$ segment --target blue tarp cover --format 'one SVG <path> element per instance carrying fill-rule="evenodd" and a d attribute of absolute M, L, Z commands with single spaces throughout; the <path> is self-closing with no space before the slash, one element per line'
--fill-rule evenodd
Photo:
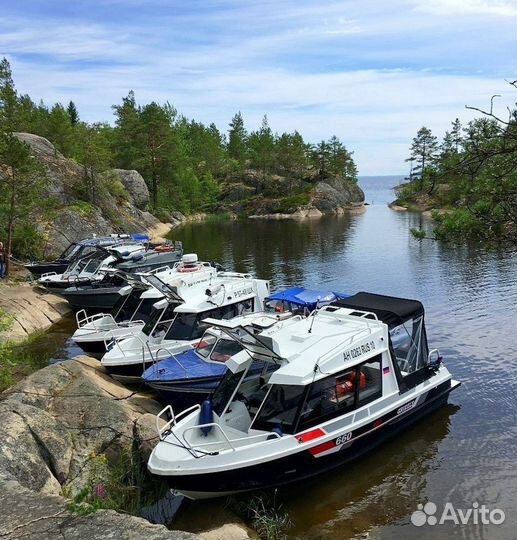
<path fill-rule="evenodd" d="M 167 381 L 203 378 L 221 376 L 226 372 L 227 368 L 224 362 L 218 363 L 208 362 L 203 359 L 196 353 L 194 348 L 165 359 L 152 366 L 145 370 L 142 378 L 146 381 Z"/>
<path fill-rule="evenodd" d="M 316 308 L 317 303 L 324 304 L 340 299 L 349 297 L 349 294 L 329 291 L 323 291 L 303 288 L 301 287 L 293 287 L 276 293 L 268 297 L 267 300 L 274 300 L 290 302 L 296 305 L 307 307 L 312 310 Z"/>

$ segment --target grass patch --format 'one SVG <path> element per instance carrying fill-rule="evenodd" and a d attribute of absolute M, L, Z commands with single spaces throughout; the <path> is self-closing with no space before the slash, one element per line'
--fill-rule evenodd
<path fill-rule="evenodd" d="M 15 319 L 15 317 L 4 309 L 0 307 L 0 332 L 4 332 L 8 330 L 13 326 Z"/>
<path fill-rule="evenodd" d="M 38 331 L 30 335 L 26 340 L 19 344 L 15 344 L 8 341 L 0 343 L 0 393 L 15 383 L 36 370 L 46 366 L 48 362 L 47 358 L 36 354 L 30 348 L 34 346 L 34 341 L 40 338 L 43 332 Z M 14 321 L 14 316 L 11 325 Z"/>
<path fill-rule="evenodd" d="M 86 218 L 92 216 L 95 212 L 95 206 L 88 202 L 82 200 L 78 200 L 67 207 L 71 210 Z"/>
<path fill-rule="evenodd" d="M 129 194 L 127 190 L 122 183 L 118 176 L 113 172 L 105 175 L 103 181 L 104 185 L 110 194 L 115 197 L 118 202 L 126 202 L 130 200 Z"/>
<path fill-rule="evenodd" d="M 131 446 L 122 450 L 116 463 L 110 464 L 105 454 L 91 454 L 88 463 L 88 475 L 84 488 L 69 502 L 68 509 L 81 515 L 86 515 L 101 509 L 110 509 L 134 515 L 140 515 L 142 509 L 152 504 L 166 495 L 167 489 L 166 483 L 147 473 L 146 464 L 142 459 L 138 450 L 138 441 L 134 440 Z"/>
<path fill-rule="evenodd" d="M 265 494 L 254 495 L 242 500 L 237 500 L 233 498 L 228 498 L 227 503 L 228 507 L 243 518 L 258 534 L 262 540 L 281 540 L 287 538 L 287 531 L 291 528 L 293 524 L 288 513 L 276 499 L 276 490 L 273 495 Z"/>

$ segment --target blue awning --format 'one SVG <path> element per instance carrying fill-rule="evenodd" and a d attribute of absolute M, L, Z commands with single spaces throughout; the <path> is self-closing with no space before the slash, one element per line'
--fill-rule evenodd
<path fill-rule="evenodd" d="M 274 300 L 288 302 L 298 306 L 309 308 L 311 310 L 315 309 L 317 305 L 321 306 L 340 299 L 348 298 L 350 295 L 338 292 L 308 289 L 301 287 L 292 287 L 269 296 L 266 301 Z"/>

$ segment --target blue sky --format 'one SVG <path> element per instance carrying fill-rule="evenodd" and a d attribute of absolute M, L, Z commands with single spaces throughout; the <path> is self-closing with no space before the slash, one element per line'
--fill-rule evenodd
<path fill-rule="evenodd" d="M 249 130 L 257 127 L 266 112 L 274 132 L 299 130 L 308 141 L 316 142 L 335 133 L 354 153 L 361 175 L 406 173 L 408 147 L 418 128 L 425 124 L 441 137 L 456 116 L 465 121 L 474 116 L 464 105 L 486 107 L 492 94 L 502 94 L 497 101 L 500 112 L 517 100 L 505 80 L 517 80 L 517 3 L 513 0 L 305 0 L 289 1 L 205 0 L 104 0 L 100 1 L 58 0 L 0 0 L 0 55 L 9 58 L 18 90 L 46 103 L 75 101 L 84 120 L 113 122 L 111 108 L 132 88 L 139 102 L 169 101 L 185 116 L 208 123 L 213 121 L 224 131 L 235 111 L 241 110 Z"/>

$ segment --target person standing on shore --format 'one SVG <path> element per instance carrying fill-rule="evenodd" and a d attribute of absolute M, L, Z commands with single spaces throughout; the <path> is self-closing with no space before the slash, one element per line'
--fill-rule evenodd
<path fill-rule="evenodd" d="M 6 269 L 6 257 L 5 250 L 4 246 L 2 242 L 0 242 L 0 278 L 4 278 Z"/>

